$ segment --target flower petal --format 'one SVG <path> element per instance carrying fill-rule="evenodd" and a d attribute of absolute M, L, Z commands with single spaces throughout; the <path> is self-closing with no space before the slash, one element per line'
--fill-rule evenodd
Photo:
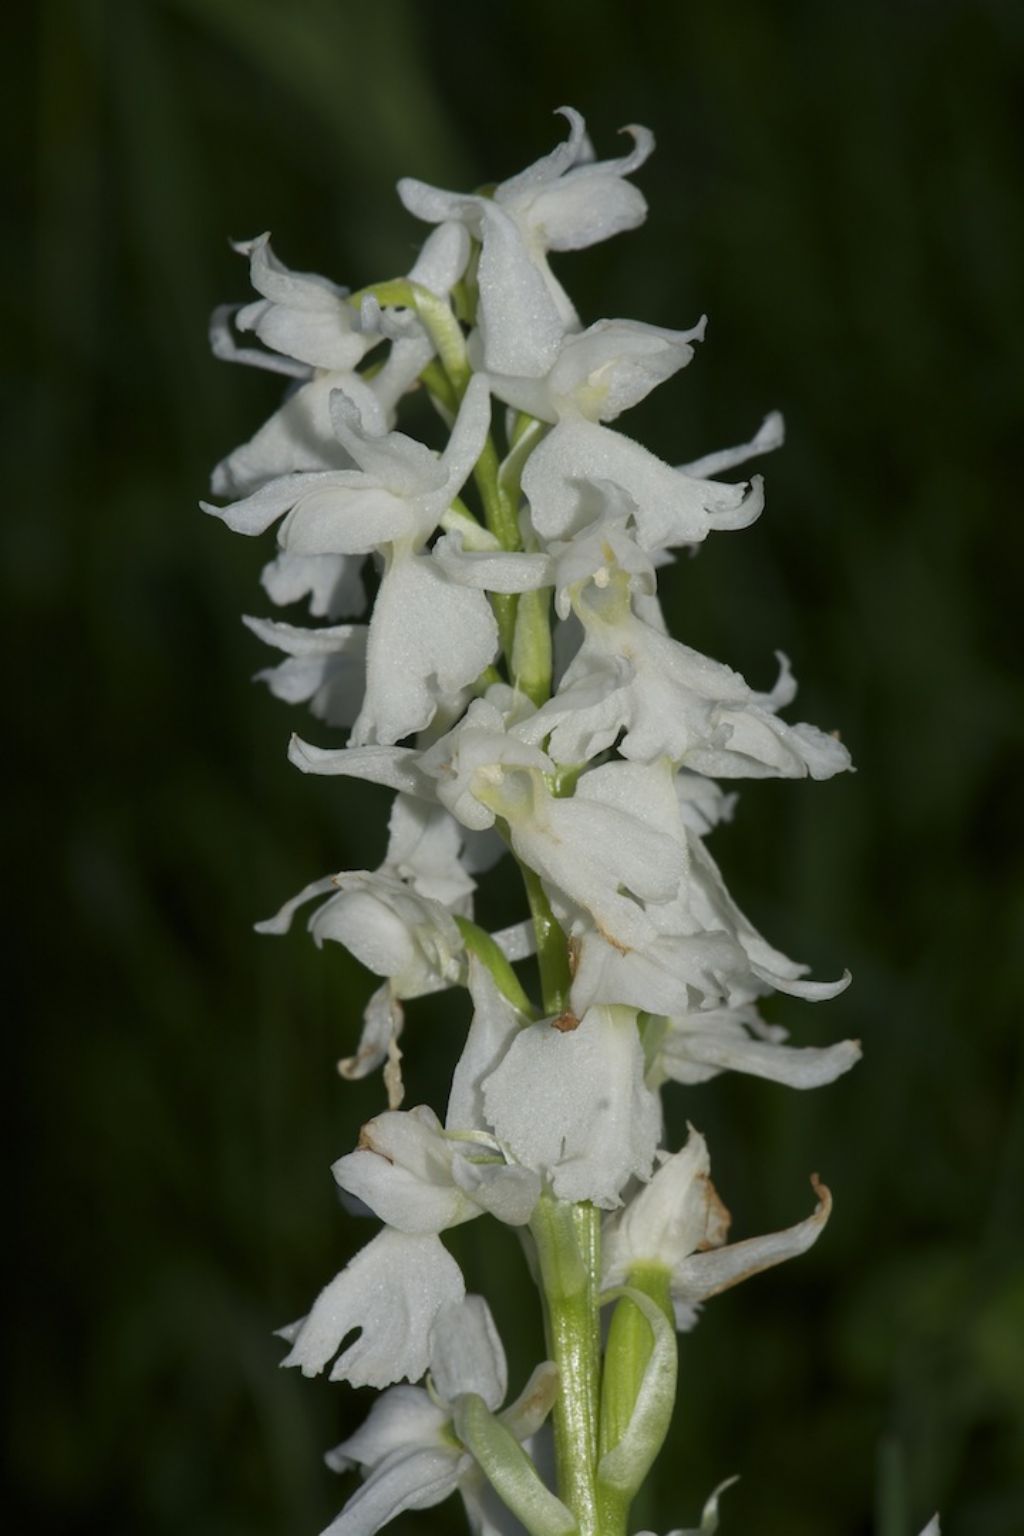
<path fill-rule="evenodd" d="M 299 1366 L 305 1376 L 318 1375 L 333 1358 L 350 1332 L 359 1329 L 359 1335 L 337 1358 L 330 1374 L 332 1380 L 348 1380 L 351 1384 L 384 1387 L 402 1379 L 419 1380 L 427 1369 L 429 1332 L 441 1308 L 466 1294 L 460 1269 L 436 1236 L 414 1236 L 385 1229 L 355 1256 L 318 1297 L 308 1317 L 288 1330 L 293 1345 L 282 1365 Z"/>
<path fill-rule="evenodd" d="M 718 1072 L 729 1070 L 742 1072 L 799 1089 L 815 1088 L 832 1082 L 855 1065 L 863 1055 L 858 1041 L 846 1040 L 825 1048 L 809 1047 L 800 1048 L 750 1039 L 742 1028 L 715 1028 L 713 1016 L 697 1013 L 670 1022 L 669 1030 L 659 1049 L 659 1064 L 667 1076 L 682 1083 L 702 1081 Z"/>
<path fill-rule="evenodd" d="M 378 1465 L 320 1536 L 372 1536 L 404 1511 L 430 1508 L 446 1499 L 457 1487 L 458 1456 L 449 1448 L 415 1448 L 397 1452 Z"/>
<path fill-rule="evenodd" d="M 508 1225 L 522 1226 L 530 1221 L 541 1193 L 541 1180 L 537 1173 L 524 1168 L 497 1163 L 478 1163 L 465 1156 L 455 1155 L 452 1164 L 452 1173 L 456 1183 L 476 1207 Z"/>
<path fill-rule="evenodd" d="M 431 1338 L 430 1369 L 434 1387 L 442 1400 L 452 1405 L 461 1394 L 472 1393 L 478 1395 L 493 1412 L 504 1400 L 507 1388 L 507 1368 L 505 1354 L 490 1310 L 482 1295 L 467 1295 L 464 1299 L 441 1308 L 435 1320 Z"/>
<path fill-rule="evenodd" d="M 315 628 L 300 627 L 270 620 L 243 616 L 243 622 L 262 641 L 288 653 L 288 660 L 275 667 L 261 670 L 255 679 L 266 682 L 274 696 L 288 703 L 308 703 L 314 715 L 332 725 L 350 725 L 357 715 L 363 697 L 366 647 L 366 625 L 343 625 Z"/>
<path fill-rule="evenodd" d="M 453 1073 L 447 1108 L 445 1126 L 450 1131 L 484 1130 L 488 1125 L 484 1107 L 483 1083 L 503 1058 L 510 1044 L 526 1022 L 497 986 L 489 970 L 477 957 L 471 954 L 468 963 L 468 984 L 474 1005 L 474 1012 L 463 1050 Z"/>
<path fill-rule="evenodd" d="M 650 1173 L 661 1125 L 657 1097 L 644 1086 L 642 1050 L 633 1014 L 599 1007 L 591 1010 L 576 1028 L 564 1032 L 546 1020 L 527 1027 L 517 1034 L 502 1062 L 484 1083 L 484 1108 L 495 1133 L 519 1163 L 549 1176 L 556 1197 L 571 1201 L 590 1200 L 606 1209 L 618 1205 L 621 1188 L 632 1175 L 646 1180 Z"/>
<path fill-rule="evenodd" d="M 244 306 L 237 304 L 223 304 L 216 307 L 211 315 L 208 333 L 211 352 L 217 359 L 261 368 L 296 379 L 306 380 L 310 377 L 312 370 L 310 365 L 257 347 L 243 346 L 235 338 L 233 327 L 234 318 Z"/>
<path fill-rule="evenodd" d="M 551 561 L 546 554 L 498 551 L 471 551 L 464 549 L 461 534 L 452 531 L 437 541 L 431 551 L 431 556 L 447 577 L 459 585 L 495 592 L 516 593 L 538 589 L 551 584 Z"/>
<path fill-rule="evenodd" d="M 396 1451 L 419 1445 L 437 1446 L 449 1415 L 431 1399 L 425 1388 L 403 1384 L 388 1389 L 375 1401 L 362 1425 L 350 1436 L 326 1454 L 325 1460 L 332 1471 L 341 1473 L 355 1466 L 371 1469 Z"/>
<path fill-rule="evenodd" d="M 432 1111 L 423 1106 L 408 1112 L 390 1112 L 376 1117 L 361 1128 L 359 1148 L 336 1161 L 331 1169 L 338 1186 L 364 1203 L 389 1226 L 406 1233 L 438 1233 L 479 1214 L 479 1208 L 456 1187 L 451 1174 L 451 1150 Z"/>
<path fill-rule="evenodd" d="M 710 1160 L 704 1138 L 691 1127 L 686 1147 L 664 1161 L 647 1184 L 638 1190 L 627 1204 L 604 1220 L 602 1244 L 603 1285 L 613 1286 L 625 1283 L 631 1270 L 638 1265 L 659 1265 L 673 1270 L 698 1250 L 719 1247 L 726 1239 L 730 1218 L 710 1179 Z"/>
<path fill-rule="evenodd" d="M 787 1229 L 692 1255 L 675 1267 L 672 1280 L 672 1293 L 677 1313 L 677 1325 L 684 1330 L 692 1326 L 696 1316 L 696 1307 L 705 1300 L 758 1273 L 805 1252 L 815 1243 L 828 1219 L 832 1205 L 831 1192 L 814 1176 L 812 1181 L 819 1203 L 811 1216 Z"/>
<path fill-rule="evenodd" d="M 272 602 L 280 606 L 295 603 L 308 596 L 310 614 L 315 617 L 334 619 L 361 613 L 366 605 L 366 593 L 362 578 L 363 560 L 359 557 L 340 555 L 303 555 L 281 550 L 276 558 L 266 565 L 260 575 L 260 582 Z"/>
<path fill-rule="evenodd" d="M 379 784 L 409 794 L 430 795 L 430 785 L 418 771 L 416 749 L 393 746 L 373 746 L 324 749 L 308 743 L 294 734 L 289 742 L 288 759 L 302 771 L 328 775 L 346 776 Z"/>
<path fill-rule="evenodd" d="M 227 455 L 215 468 L 211 481 L 214 494 L 224 497 L 243 497 L 284 474 L 353 469 L 351 457 L 337 440 L 331 420 L 330 403 L 332 392 L 341 387 L 358 403 L 363 419 L 384 432 L 388 421 L 375 376 L 373 388 L 358 375 L 348 372 L 334 372 L 313 379 L 288 394 L 279 408 L 250 439 Z"/>
<path fill-rule="evenodd" d="M 440 700 L 473 683 L 494 658 L 498 649 L 498 627 L 485 595 L 450 582 L 428 557 L 409 555 L 395 561 L 382 580 L 368 634 L 366 699 L 352 732 L 352 745 L 391 744 L 429 725 Z"/>
<path fill-rule="evenodd" d="M 773 411 L 766 416 L 754 437 L 746 443 L 733 448 L 710 453 L 678 468 L 684 473 L 695 478 L 714 477 L 746 462 L 751 458 L 774 451 L 783 445 L 785 434 L 784 420 L 781 412 Z"/>
<path fill-rule="evenodd" d="M 750 525 L 763 509 L 763 493 L 758 479 L 737 485 L 692 478 L 672 468 L 630 438 L 592 421 L 566 419 L 558 423 L 533 453 L 523 473 L 522 486 L 529 501 L 534 528 L 545 539 L 565 538 L 581 526 L 587 515 L 586 485 L 607 480 L 632 499 L 639 543 L 646 549 L 674 547 L 702 542 L 713 529 L 735 529 Z"/>
<path fill-rule="evenodd" d="M 364 1009 L 362 1030 L 356 1053 L 352 1056 L 339 1060 L 337 1064 L 338 1074 L 347 1080 L 360 1080 L 381 1066 L 398 1049 L 396 1044 L 404 1023 L 403 1010 L 390 981 L 387 981 L 373 992 Z"/>
<path fill-rule="evenodd" d="M 575 320 L 574 310 L 525 239 L 521 223 L 496 202 L 485 202 L 480 209 L 483 242 L 478 268 L 479 305 L 478 320 L 485 367 L 493 374 L 539 378 L 547 374 L 555 362 L 562 339 Z"/>

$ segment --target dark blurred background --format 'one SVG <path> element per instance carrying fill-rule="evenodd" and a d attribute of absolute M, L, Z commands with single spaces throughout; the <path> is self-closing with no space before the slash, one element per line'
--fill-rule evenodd
<path fill-rule="evenodd" d="M 842 1083 L 808 1096 L 736 1077 L 669 1096 L 677 1133 L 687 1116 L 710 1136 L 718 1184 L 744 1236 L 805 1215 L 812 1168 L 835 1188 L 836 1216 L 813 1254 L 714 1302 L 684 1345 L 675 1435 L 633 1525 L 690 1526 L 715 1481 L 743 1473 L 723 1505 L 723 1536 L 914 1536 L 937 1505 L 949 1536 L 1018 1536 L 1024 1528 L 1024 1328 L 1020 1012 L 1021 887 L 1020 474 L 1024 243 L 1020 148 L 1024 9 L 1011 3 L 465 3 L 311 0 L 40 0 L 25 11 L 6 107 L 21 144 L 10 158 L 2 284 L 12 363 L 3 571 L 19 788 L 5 819 L 21 869 L 10 880 L 24 1011 L 11 1027 L 9 1190 L 21 1292 L 7 1314 L 17 1532 L 171 1536 L 315 1536 L 349 1491 L 319 1461 L 373 1399 L 279 1370 L 272 1328 L 294 1318 L 368 1233 L 338 1210 L 328 1168 L 382 1101 L 378 1081 L 347 1087 L 334 1075 L 372 981 L 340 951 L 254 936 L 250 924 L 315 875 L 380 861 L 386 794 L 297 776 L 283 756 L 290 728 L 326 735 L 247 680 L 267 658 L 237 616 L 267 608 L 256 579 L 266 552 L 197 512 L 210 466 L 271 412 L 280 384 L 209 359 L 205 320 L 214 303 L 247 296 L 246 268 L 226 242 L 271 228 L 283 259 L 356 286 L 403 271 L 423 234 L 393 196 L 400 173 L 463 189 L 515 172 L 565 133 L 556 105 L 580 107 L 604 156 L 623 121 L 651 124 L 660 148 L 638 179 L 652 205 L 645 229 L 560 262 L 581 311 L 681 326 L 710 313 L 709 339 L 690 368 L 632 417 L 630 429 L 674 462 L 748 436 L 769 407 L 786 411 L 789 444 L 768 463 L 769 509 L 750 532 L 718 536 L 664 583 L 675 632 L 767 685 L 780 646 L 802 680 L 798 717 L 841 728 L 860 769 L 844 782 L 745 786 L 736 822 L 713 843 L 736 893 L 771 939 L 827 976 L 850 964 L 856 984 L 832 1005 L 775 1005 L 800 1044 L 859 1035 L 866 1060 Z M 541 1344 L 534 1302 L 512 1237 L 478 1222 L 452 1244 L 503 1323 L 517 1391 Z M 463 1005 L 410 1007 L 407 1102 L 441 1097 L 466 1019 Z M 400 1528 L 457 1532 L 456 1502 Z M 487 893 L 485 917 L 511 899 Z"/>

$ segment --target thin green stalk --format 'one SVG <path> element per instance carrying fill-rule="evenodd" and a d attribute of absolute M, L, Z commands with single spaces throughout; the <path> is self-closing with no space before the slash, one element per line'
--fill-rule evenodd
<path fill-rule="evenodd" d="M 571 979 L 567 942 L 563 931 L 555 918 L 538 875 L 526 866 L 520 863 L 535 933 L 544 1009 L 545 1013 L 559 1015 L 565 1010 Z"/>
<path fill-rule="evenodd" d="M 514 594 L 490 593 L 490 600 L 498 627 L 501 649 L 507 661 L 510 675 L 512 671 L 511 659 L 515 643 L 518 600 Z"/>
<path fill-rule="evenodd" d="M 552 648 L 549 609 L 550 603 L 550 589 L 523 592 L 518 599 L 514 639 L 510 660 L 513 683 L 539 708 L 550 696 L 552 677 Z"/>
<path fill-rule="evenodd" d="M 486 526 L 497 539 L 503 549 L 511 551 L 519 548 L 519 531 L 514 507 L 502 491 L 499 480 L 499 460 L 493 441 L 489 435 L 473 472 L 473 478 L 483 506 Z M 516 618 L 519 599 L 513 594 L 491 593 L 491 602 L 498 625 L 502 649 L 508 663 L 510 679 L 513 674 L 512 659 L 516 633 Z"/>
<path fill-rule="evenodd" d="M 519 549 L 520 539 L 516 509 L 511 499 L 503 491 L 500 481 L 498 454 L 492 439 L 489 435 L 474 469 L 474 480 L 483 503 L 487 525 L 505 550 Z"/>
<path fill-rule="evenodd" d="M 535 1017 L 535 1011 L 510 962 L 491 935 L 470 920 L 456 915 L 455 921 L 467 950 L 478 957 L 490 972 L 498 988 L 513 1005 L 528 1018 Z"/>
<path fill-rule="evenodd" d="M 570 1205 L 545 1194 L 539 1202 L 530 1225 L 536 1244 L 544 1298 L 548 1347 L 559 1372 L 559 1389 L 553 1411 L 553 1419 L 559 1496 L 576 1517 L 580 1536 L 598 1536 L 599 1526 L 595 1474 L 597 1456 L 600 1364 L 599 1335 L 596 1325 L 596 1277 L 592 1267 L 599 1239 L 599 1213 L 590 1205 Z"/>

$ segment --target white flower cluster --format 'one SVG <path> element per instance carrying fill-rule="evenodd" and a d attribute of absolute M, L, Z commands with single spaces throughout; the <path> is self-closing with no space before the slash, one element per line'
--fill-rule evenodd
<path fill-rule="evenodd" d="M 610 424 L 692 360 L 705 321 L 681 332 L 623 319 L 583 326 L 547 259 L 640 225 L 647 205 L 630 180 L 654 147 L 649 131 L 633 127 L 627 156 L 598 162 L 579 115 L 568 108 L 569 138 L 525 171 L 478 195 L 451 194 L 407 179 L 398 185 L 406 209 L 435 226 L 408 276 L 350 295 L 322 277 L 286 270 L 264 236 L 242 246 L 259 299 L 213 317 L 217 355 L 271 369 L 293 380 L 281 409 L 214 472 L 215 515 L 249 536 L 276 527 L 277 551 L 261 578 L 274 604 L 305 604 L 316 625 L 248 618 L 252 631 L 285 658 L 260 674 L 275 695 L 350 733 L 344 746 L 292 740 L 290 758 L 303 771 L 368 779 L 395 792 L 382 866 L 315 881 L 261 928 L 283 933 L 300 903 L 323 896 L 307 925 L 317 943 L 339 941 L 381 980 L 343 1075 L 360 1076 L 384 1063 L 390 1103 L 333 1169 L 339 1187 L 381 1219 L 383 1229 L 323 1291 L 306 1318 L 287 1329 L 289 1365 L 388 1390 L 330 1465 L 362 1468 L 366 1479 L 329 1530 L 339 1536 L 368 1536 L 402 1511 L 427 1507 L 459 1489 L 475 1531 L 498 1530 L 509 1509 L 536 1536 L 567 1536 L 587 1521 L 543 1483 L 530 1457 L 530 1441 L 559 1397 L 560 1358 L 540 1364 L 520 1398 L 504 1411 L 505 1358 L 484 1301 L 471 1295 L 440 1234 L 482 1214 L 537 1235 L 539 1210 L 567 1205 L 603 1212 L 603 1260 L 597 1283 L 641 1307 L 664 1365 L 663 1323 L 636 1278 L 657 1271 L 680 1329 L 691 1328 L 706 1298 L 812 1245 L 830 1214 L 830 1193 L 818 1183 L 814 1213 L 785 1231 L 731 1244 L 703 1138 L 694 1130 L 680 1152 L 663 1149 L 660 1091 L 668 1080 L 693 1085 L 729 1068 L 804 1089 L 831 1082 L 859 1058 L 855 1041 L 799 1050 L 758 1013 L 758 1000 L 776 990 L 815 1000 L 835 995 L 850 978 L 821 984 L 764 940 L 731 899 L 705 840 L 735 805 L 717 779 L 833 776 L 851 765 L 837 737 L 781 718 L 796 690 L 786 659 L 768 692 L 670 636 L 657 597 L 657 573 L 714 531 L 747 527 L 765 504 L 760 476 L 736 483 L 718 477 L 782 443 L 782 419 L 770 414 L 749 443 L 673 468 Z M 400 1109 L 402 1001 L 463 983 L 475 1006 L 443 1121 L 429 1108 Z M 475 877 L 506 855 L 525 871 L 534 921 L 488 936 L 472 922 Z M 404 397 L 428 395 L 448 435 L 440 453 L 394 428 Z M 537 951 L 545 997 L 535 1008 L 511 965 Z M 616 1489 L 626 1435 L 599 1478 Z M 716 1528 L 715 1497 L 700 1529 Z"/>

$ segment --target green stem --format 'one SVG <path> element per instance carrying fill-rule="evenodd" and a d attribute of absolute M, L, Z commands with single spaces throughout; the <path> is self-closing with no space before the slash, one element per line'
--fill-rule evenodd
<path fill-rule="evenodd" d="M 456 915 L 455 921 L 467 950 L 478 957 L 490 972 L 498 988 L 513 1005 L 528 1018 L 535 1018 L 535 1011 L 509 960 L 490 934 L 468 919 Z"/>
<path fill-rule="evenodd" d="M 512 670 L 511 659 L 515 644 L 518 598 L 513 594 L 491 593 L 490 600 L 499 631 L 499 638 L 503 654 L 508 661 L 510 674 Z"/>
<path fill-rule="evenodd" d="M 576 1517 L 580 1536 L 598 1536 L 599 1526 L 595 1474 L 597 1456 L 600 1360 L 597 1304 L 600 1216 L 591 1205 L 570 1205 L 544 1194 L 530 1223 L 536 1244 L 544 1299 L 548 1346 L 559 1373 L 559 1389 L 553 1415 L 559 1496 Z"/>
<path fill-rule="evenodd" d="M 419 376 L 428 391 L 444 409 L 452 419 L 457 414 L 458 400 L 447 374 L 437 359 L 433 358 L 424 366 Z"/>
<path fill-rule="evenodd" d="M 544 1009 L 545 1013 L 557 1015 L 564 1011 L 571 982 L 567 942 L 563 931 L 555 918 L 538 875 L 525 865 L 520 864 L 535 933 Z"/>
<path fill-rule="evenodd" d="M 519 548 L 519 532 L 514 505 L 505 495 L 500 485 L 498 455 L 490 434 L 473 471 L 474 482 L 483 504 L 485 523 L 503 549 L 511 551 Z M 502 649 L 509 665 L 509 675 L 512 676 L 512 659 L 516 633 L 516 617 L 519 600 L 514 594 L 491 593 L 491 601 L 498 625 Z"/>
<path fill-rule="evenodd" d="M 520 544 L 519 529 L 515 506 L 511 498 L 505 495 L 500 482 L 498 454 L 492 439 L 489 435 L 474 469 L 474 480 L 483 503 L 487 525 L 505 550 L 517 550 Z"/>
<path fill-rule="evenodd" d="M 549 611 L 550 589 L 523 592 L 518 599 L 514 637 L 510 660 L 511 674 L 514 684 L 539 708 L 550 696 L 552 676 L 552 646 Z"/>

